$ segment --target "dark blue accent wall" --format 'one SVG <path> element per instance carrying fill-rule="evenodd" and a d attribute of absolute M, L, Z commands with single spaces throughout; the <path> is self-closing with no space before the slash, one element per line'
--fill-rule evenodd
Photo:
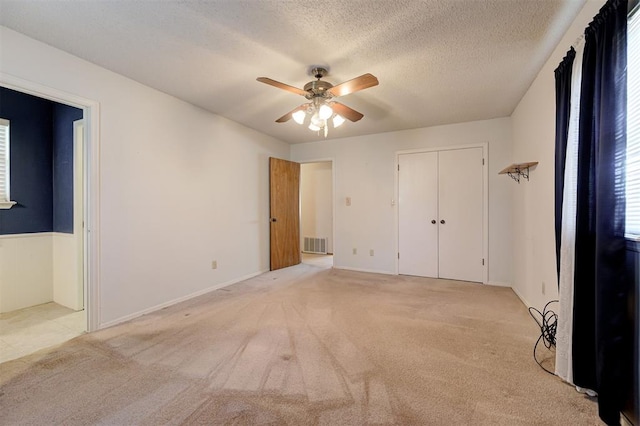
<path fill-rule="evenodd" d="M 11 169 L 10 190 L 11 196 L 18 204 L 7 210 L 0 210 L 0 234 L 9 234 L 43 232 L 51 232 L 53 228 L 52 208 L 53 206 L 52 177 L 52 102 L 0 87 L 0 117 L 10 120 L 10 165 Z"/>
<path fill-rule="evenodd" d="M 53 232 L 73 233 L 73 215 L 74 165 L 73 122 L 83 118 L 83 111 L 77 108 L 55 103 L 53 108 Z"/>
<path fill-rule="evenodd" d="M 7 234 L 50 232 L 73 232 L 73 120 L 82 117 L 82 110 L 57 104 L 53 102 L 5 88 L 0 88 L 0 117 L 10 120 L 10 157 L 11 175 L 10 184 L 11 198 L 18 203 L 10 209 L 0 209 L 0 235 Z M 70 131 L 65 130 L 68 126 L 62 123 L 69 119 Z"/>

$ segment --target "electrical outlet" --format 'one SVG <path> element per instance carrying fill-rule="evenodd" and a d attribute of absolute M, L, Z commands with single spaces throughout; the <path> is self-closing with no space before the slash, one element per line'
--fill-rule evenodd
<path fill-rule="evenodd" d="M 211 268 L 213 269 L 217 269 L 217 260 L 213 260 L 211 263 Z"/>
<path fill-rule="evenodd" d="M 352 251 L 353 255 L 356 255 L 357 253 L 357 248 L 353 248 Z"/>
<path fill-rule="evenodd" d="M 374 250 L 372 249 L 370 249 L 369 255 L 372 256 L 374 256 Z"/>

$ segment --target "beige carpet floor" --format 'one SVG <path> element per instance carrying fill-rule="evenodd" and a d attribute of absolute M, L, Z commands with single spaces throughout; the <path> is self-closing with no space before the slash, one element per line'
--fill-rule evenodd
<path fill-rule="evenodd" d="M 370 424 L 469 425 L 516 425 L 521 424 L 598 425 L 596 404 L 538 367 L 532 358 L 532 347 L 539 333 L 526 308 L 510 289 L 461 282 L 359 273 L 303 264 L 285 270 L 272 272 L 111 328 L 84 335 L 55 348 L 0 365 L 0 425 L 32 424 L 99 425 L 227 424 L 352 425 Z"/>

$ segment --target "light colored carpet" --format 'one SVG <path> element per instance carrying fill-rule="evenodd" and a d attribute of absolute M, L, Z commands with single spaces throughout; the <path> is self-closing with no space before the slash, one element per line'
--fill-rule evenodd
<path fill-rule="evenodd" d="M 193 424 L 288 424 L 292 425 L 431 424 L 515 425 L 519 424 L 598 425 L 596 404 L 556 378 L 542 371 L 532 359 L 532 348 L 539 332 L 523 305 L 510 289 L 424 278 L 388 276 L 328 269 L 317 265 L 305 264 L 266 274 L 112 328 L 79 337 L 56 348 L 0 365 L 0 424 L 130 425 Z"/>

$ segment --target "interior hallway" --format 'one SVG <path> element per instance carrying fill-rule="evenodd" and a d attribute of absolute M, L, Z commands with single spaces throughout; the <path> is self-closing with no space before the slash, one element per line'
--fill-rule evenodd
<path fill-rule="evenodd" d="M 315 254 L 306 253 L 302 253 L 302 263 L 329 268 L 333 267 L 333 255 Z"/>

